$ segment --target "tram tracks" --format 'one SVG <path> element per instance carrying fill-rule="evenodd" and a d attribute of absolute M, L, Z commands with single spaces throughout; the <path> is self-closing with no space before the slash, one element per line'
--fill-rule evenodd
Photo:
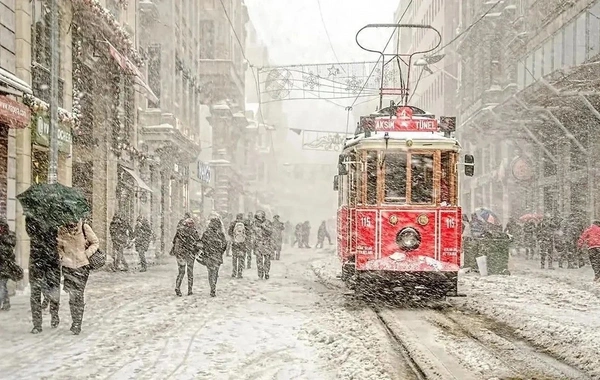
<path fill-rule="evenodd" d="M 369 304 L 369 308 L 374 312 L 382 328 L 386 331 L 396 350 L 403 360 L 402 365 L 409 368 L 415 379 L 437 380 L 446 379 L 551 379 L 590 379 L 588 375 L 573 367 L 536 349 L 528 343 L 517 338 L 501 326 L 495 326 L 492 321 L 481 319 L 476 316 L 463 314 L 453 309 L 440 310 L 392 308 Z"/>

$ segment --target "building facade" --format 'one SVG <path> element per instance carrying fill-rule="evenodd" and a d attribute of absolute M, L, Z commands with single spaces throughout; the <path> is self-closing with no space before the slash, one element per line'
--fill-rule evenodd
<path fill-rule="evenodd" d="M 466 37 L 459 48 L 462 57 L 461 112 L 460 129 L 468 142 L 468 149 L 475 154 L 477 161 L 477 175 L 463 186 L 463 202 L 471 207 L 482 205 L 501 210 L 505 220 L 531 211 L 560 217 L 573 222 L 588 222 L 600 214 L 598 165 L 599 143 L 592 137 L 600 122 L 600 98 L 597 94 L 596 72 L 600 58 L 598 49 L 600 42 L 599 2 L 590 0 L 541 2 L 512 0 L 501 2 L 470 35 L 477 35 L 478 39 Z M 462 16 L 467 23 L 481 16 L 491 4 L 479 6 L 467 13 L 464 0 Z M 499 42 L 508 49 L 497 49 Z M 477 79 L 477 72 L 486 74 Z"/>

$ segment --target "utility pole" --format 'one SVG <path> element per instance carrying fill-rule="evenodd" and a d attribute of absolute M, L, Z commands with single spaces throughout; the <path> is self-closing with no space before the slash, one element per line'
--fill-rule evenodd
<path fill-rule="evenodd" d="M 58 86 L 59 66 L 59 41 L 58 18 L 58 0 L 50 0 L 50 25 L 51 33 L 50 38 L 51 60 L 50 77 L 51 75 L 50 92 L 50 113 L 49 136 L 49 143 L 50 147 L 49 154 L 48 179 L 48 183 L 52 184 L 58 182 L 58 102 L 59 90 Z"/>

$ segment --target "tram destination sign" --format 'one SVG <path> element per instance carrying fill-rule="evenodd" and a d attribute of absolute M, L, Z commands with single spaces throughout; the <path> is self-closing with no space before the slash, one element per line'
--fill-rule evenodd
<path fill-rule="evenodd" d="M 431 132 L 435 132 L 439 131 L 437 119 L 418 117 L 413 117 L 411 118 L 396 118 L 392 119 L 388 118 L 379 118 L 375 119 L 374 128 L 377 131 L 389 132 L 396 131 L 408 131 Z"/>

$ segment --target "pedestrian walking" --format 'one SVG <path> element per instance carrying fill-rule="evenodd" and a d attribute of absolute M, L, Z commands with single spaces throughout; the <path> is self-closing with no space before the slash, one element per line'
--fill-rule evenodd
<path fill-rule="evenodd" d="M 534 258 L 537 240 L 537 228 L 536 223 L 532 220 L 525 222 L 523 228 L 523 245 L 525 249 L 525 259 L 532 259 Z"/>
<path fill-rule="evenodd" d="M 326 221 L 322 221 L 321 225 L 319 227 L 317 234 L 317 239 L 318 241 L 315 247 L 316 248 L 323 248 L 325 238 L 327 238 L 330 246 L 332 243 L 331 238 L 327 230 Z"/>
<path fill-rule="evenodd" d="M 140 259 L 140 272 L 147 272 L 147 267 L 146 252 L 148 251 L 150 243 L 152 239 L 152 229 L 148 220 L 144 216 L 139 216 L 136 223 L 133 236 L 134 235 L 135 247 Z"/>
<path fill-rule="evenodd" d="M 10 301 L 8 289 L 8 280 L 19 281 L 23 278 L 23 270 L 17 265 L 15 253 L 16 239 L 16 234 L 12 231 L 10 231 L 8 224 L 5 219 L 0 218 L 0 310 L 6 311 L 10 310 Z"/>
<path fill-rule="evenodd" d="M 248 238 L 250 234 L 249 229 L 244 220 L 244 213 L 239 213 L 229 227 L 228 233 L 231 241 L 232 257 L 233 268 L 232 273 L 232 278 L 242 278 L 242 275 L 245 264 L 245 260 L 248 248 Z"/>
<path fill-rule="evenodd" d="M 26 231 L 30 238 L 29 276 L 30 290 L 30 302 L 33 326 L 32 333 L 37 334 L 42 332 L 42 292 L 48 301 L 51 318 L 51 327 L 56 328 L 59 324 L 60 285 L 61 271 L 60 259 L 58 253 L 57 240 L 58 236 L 58 228 L 54 227 L 48 227 L 44 222 L 44 216 L 40 217 L 26 216 Z"/>
<path fill-rule="evenodd" d="M 256 243 L 254 232 L 254 216 L 252 212 L 249 212 L 246 222 L 248 230 L 251 232 L 248 238 L 248 242 L 247 253 L 245 261 L 246 265 L 246 269 L 251 269 L 252 258 L 252 254 L 255 253 Z"/>
<path fill-rule="evenodd" d="M 273 218 L 272 229 L 272 240 L 274 256 L 274 260 L 280 260 L 280 258 L 283 242 L 283 233 L 285 229 L 284 223 L 279 220 L 279 215 L 275 215 Z"/>
<path fill-rule="evenodd" d="M 256 212 L 254 223 L 255 249 L 255 253 L 257 264 L 258 277 L 261 279 L 269 279 L 269 275 L 272 255 L 272 228 L 271 224 L 267 219 L 264 211 L 261 210 Z"/>
<path fill-rule="evenodd" d="M 118 270 L 122 264 L 121 270 L 128 271 L 129 268 L 124 256 L 124 251 L 128 244 L 131 236 L 133 235 L 131 227 L 124 217 L 118 213 L 114 215 L 109 227 L 109 231 L 113 245 L 114 270 Z"/>
<path fill-rule="evenodd" d="M 301 232 L 301 236 L 303 245 L 303 248 L 311 248 L 309 245 L 310 232 L 311 228 L 310 223 L 309 221 L 305 221 L 302 226 Z"/>
<path fill-rule="evenodd" d="M 207 267 L 210 290 L 210 297 L 216 297 L 216 287 L 218 279 L 219 266 L 223 264 L 223 256 L 227 248 L 227 242 L 225 234 L 223 232 L 223 227 L 221 221 L 218 219 L 211 219 L 207 228 L 203 234 L 200 243 L 201 250 L 200 257 L 201 262 Z"/>
<path fill-rule="evenodd" d="M 292 242 L 292 246 L 293 248 L 296 244 L 298 244 L 298 248 L 303 248 L 303 238 L 302 231 L 303 225 L 302 223 L 298 223 L 295 227 L 295 229 L 294 233 L 295 239 L 293 243 Z"/>
<path fill-rule="evenodd" d="M 540 248 L 540 258 L 541 260 L 540 265 L 541 269 L 544 269 L 547 261 L 547 269 L 552 270 L 554 269 L 553 264 L 553 240 L 555 227 L 552 219 L 550 216 L 546 216 L 538 226 L 537 236 Z"/>
<path fill-rule="evenodd" d="M 594 282 L 600 282 L 600 220 L 595 220 L 582 234 L 579 239 L 577 244 L 579 248 L 587 248 L 591 265 L 594 272 Z"/>
<path fill-rule="evenodd" d="M 84 298 L 85 289 L 90 273 L 89 259 L 99 248 L 99 241 L 95 233 L 89 225 L 80 220 L 66 225 L 59 228 L 57 237 L 58 245 L 58 251 L 64 279 L 64 289 L 69 295 L 69 303 L 72 322 L 70 330 L 74 335 L 80 335 L 82 324 L 85 305 Z"/>
<path fill-rule="evenodd" d="M 173 240 L 173 245 L 170 254 L 176 257 L 178 268 L 178 274 L 176 279 L 175 294 L 181 298 L 182 294 L 180 289 L 184 277 L 187 272 L 188 286 L 188 295 L 193 295 L 193 274 L 194 264 L 199 247 L 200 238 L 191 215 L 187 214 L 178 224 L 177 230 Z"/>

